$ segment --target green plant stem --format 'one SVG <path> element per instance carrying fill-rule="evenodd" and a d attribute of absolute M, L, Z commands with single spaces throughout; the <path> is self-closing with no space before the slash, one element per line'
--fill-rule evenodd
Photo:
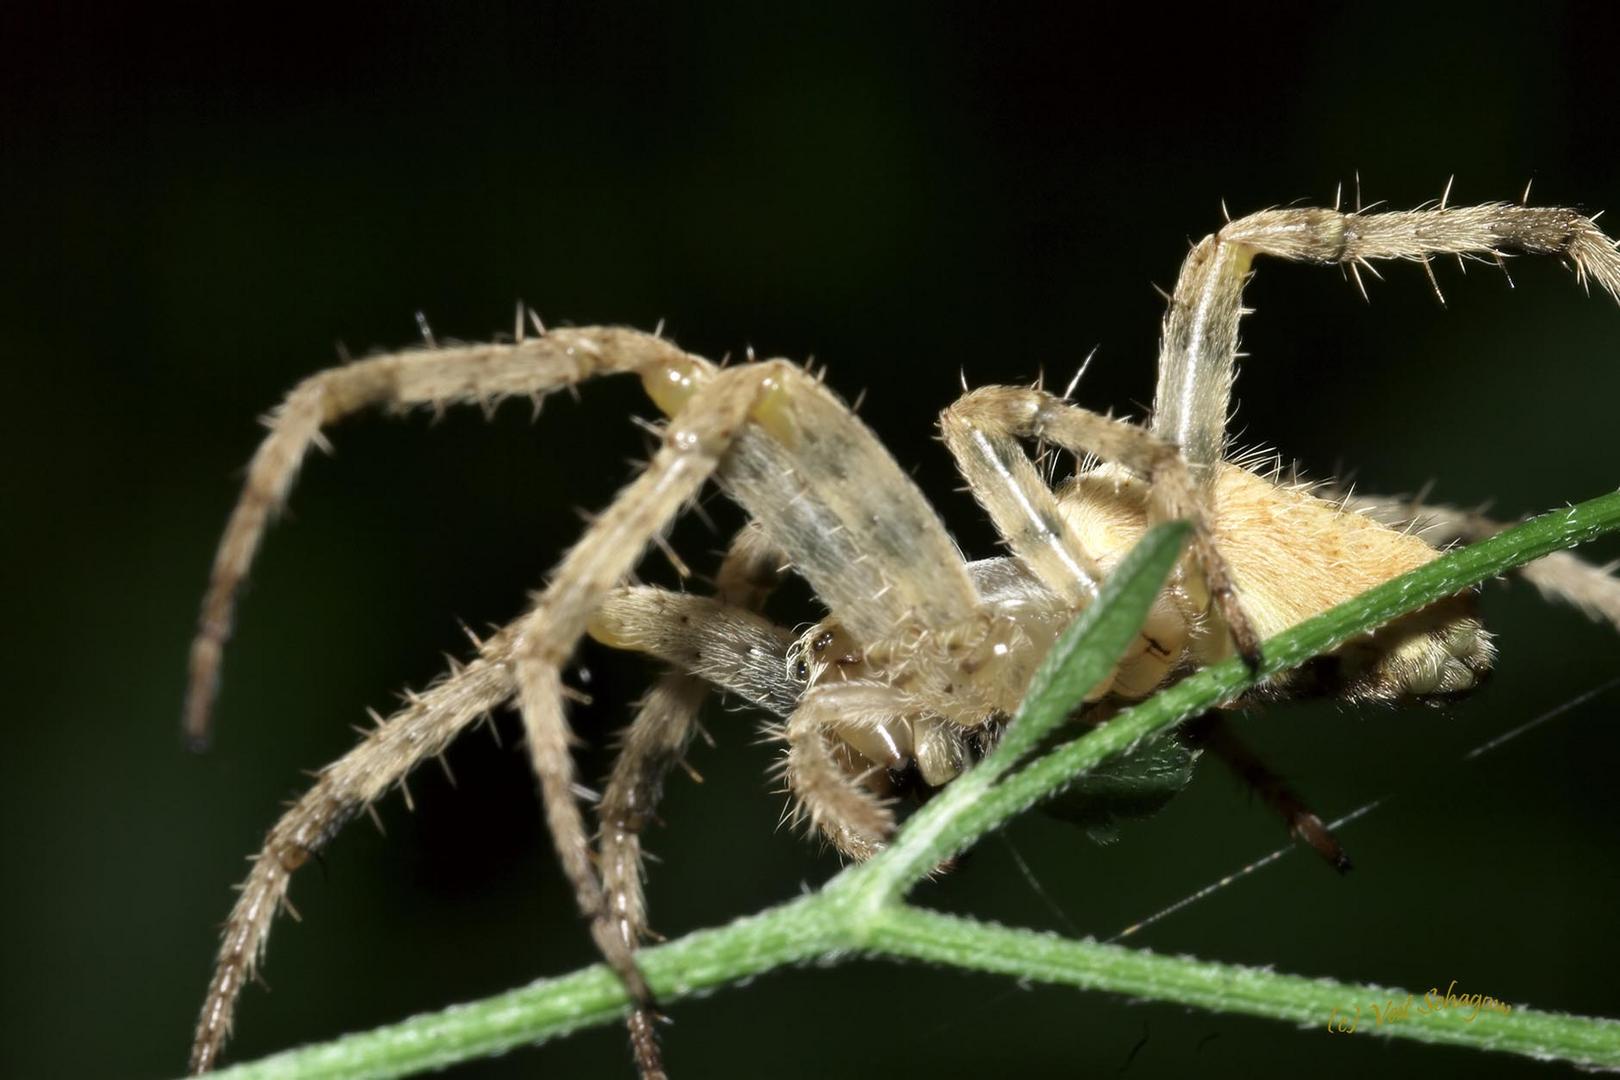
<path fill-rule="evenodd" d="M 1422 991 L 1402 1020 L 1378 1024 L 1368 1007 L 1401 1002 L 1414 992 L 1389 987 L 1350 984 L 1064 938 L 1048 933 L 997 926 L 900 905 L 871 909 L 864 920 L 822 893 L 639 954 L 643 967 L 664 1001 L 674 1002 L 775 968 L 836 955 L 905 959 L 1153 1000 L 1327 1028 L 1337 1008 L 1346 1019 L 1362 1007 L 1358 1033 L 1559 1059 L 1588 1068 L 1620 1068 L 1620 1022 L 1516 1007 L 1507 1015 L 1483 1011 L 1470 1023 L 1468 1008 L 1420 1014 Z M 624 1016 L 629 1003 L 611 970 L 597 964 L 579 972 L 312 1047 L 285 1052 L 219 1073 L 221 1080 L 286 1080 L 316 1077 L 356 1080 L 402 1076 L 551 1039 Z"/>
<path fill-rule="evenodd" d="M 510 991 L 320 1044 L 288 1051 L 221 1071 L 219 1080 L 285 1080 L 296 1077 L 375 1078 L 403 1076 L 546 1041 L 625 1016 L 630 1004 L 615 974 L 600 964 L 560 977 L 544 979 Z M 801 898 L 716 929 L 693 932 L 670 944 L 638 952 L 638 962 L 662 1001 L 673 1002 L 768 971 L 823 956 L 842 947 L 848 936 L 843 912 L 818 894 Z"/>
<path fill-rule="evenodd" d="M 886 957 L 907 958 L 956 968 L 1010 975 L 1024 980 L 1111 992 L 1224 1012 L 1275 1019 L 1326 1030 L 1336 1008 L 1347 1022 L 1361 1008 L 1357 1032 L 1507 1052 L 1539 1058 L 1559 1058 L 1585 1067 L 1620 1067 L 1620 1022 L 1517 1008 L 1505 1015 L 1482 1011 L 1470 1022 L 1470 1008 L 1448 1008 L 1421 1014 L 1425 993 L 1275 973 L 1262 969 L 1176 957 L 1028 930 L 1007 928 L 903 906 L 891 908 L 870 932 L 873 951 Z M 1378 1024 L 1369 1006 L 1399 1005 L 1411 994 L 1412 1002 L 1403 1019 Z"/>
<path fill-rule="evenodd" d="M 834 962 L 858 955 L 906 958 L 1305 1024 L 1327 1024 L 1332 1011 L 1405 998 L 1404 991 L 1293 976 L 993 926 L 909 908 L 900 902 L 906 891 L 942 861 L 1103 760 L 1235 696 L 1260 678 L 1285 670 L 1388 621 L 1544 555 L 1620 528 L 1620 492 L 1536 519 L 1406 574 L 1266 642 L 1261 670 L 1251 673 L 1235 660 L 1203 670 L 1008 776 L 1017 756 L 1039 741 L 1043 722 L 1068 713 L 1137 626 L 1182 538 L 1173 526 L 1154 531 L 1122 564 L 1104 595 L 1055 647 L 1008 733 L 1019 732 L 1013 745 L 956 781 L 909 821 L 888 850 L 866 864 L 846 870 L 816 894 L 637 954 L 660 1001 L 670 1003 L 771 970 L 808 961 Z M 607 969 L 599 964 L 574 974 L 228 1070 L 221 1077 L 382 1077 L 403 1075 L 538 1042 L 623 1015 L 629 1002 Z M 1514 1009 L 1510 1015 L 1484 1014 L 1470 1024 L 1458 1009 L 1375 1027 L 1377 1034 L 1560 1059 L 1588 1066 L 1620 1067 L 1620 1026 L 1615 1021 Z"/>

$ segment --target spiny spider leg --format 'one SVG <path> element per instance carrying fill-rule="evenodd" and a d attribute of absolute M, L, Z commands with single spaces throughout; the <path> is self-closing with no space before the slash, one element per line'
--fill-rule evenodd
<path fill-rule="evenodd" d="M 518 697 L 532 764 L 538 778 L 549 832 L 581 912 L 590 920 L 594 940 L 635 1001 L 650 1000 L 651 994 L 634 963 L 632 951 L 611 925 L 574 787 L 574 768 L 564 707 L 562 669 L 603 598 L 634 568 L 652 539 L 663 531 L 711 477 L 741 431 L 757 423 L 770 423 L 794 379 L 804 377 L 786 361 L 767 361 L 718 371 L 704 363 L 701 375 L 674 405 L 664 442 L 644 471 L 621 492 L 564 557 L 553 578 L 521 622 L 513 650 Z"/>
<path fill-rule="evenodd" d="M 884 802 L 861 785 L 859 772 L 835 749 L 847 741 L 871 747 L 874 760 L 882 758 L 883 741 L 875 731 L 906 713 L 915 703 L 889 685 L 872 681 L 841 682 L 809 689 L 786 678 L 792 634 L 721 600 L 644 587 L 617 589 L 590 620 L 589 633 L 607 645 L 656 655 L 681 671 L 694 672 L 716 687 L 731 691 L 788 721 L 769 730 L 788 744 L 778 769 L 796 801 L 788 816 L 796 824 L 807 822 L 848 856 L 864 860 L 876 851 L 894 822 Z M 635 883 L 637 892 L 608 899 L 623 928 L 635 928 L 638 943 L 642 934 L 638 835 L 659 790 L 657 782 L 689 738 L 690 716 L 671 713 L 677 703 L 695 710 L 701 702 L 681 699 L 676 687 L 682 675 L 667 673 L 629 731 L 602 802 L 604 879 Z M 760 545 L 760 568 L 781 566 L 781 557 L 765 549 L 757 532 L 753 542 Z M 745 599 L 748 586 L 728 588 L 722 568 L 720 597 Z M 727 562 L 744 563 L 747 555 Z"/>
<path fill-rule="evenodd" d="M 801 376 L 773 425 L 755 424 L 738 437 L 719 477 L 723 488 L 752 516 L 824 603 L 856 657 L 880 651 L 887 666 L 885 680 L 812 687 L 782 730 L 789 749 L 781 767 L 789 788 L 800 800 L 794 816 L 808 820 L 846 854 L 859 859 L 871 854 L 892 829 L 893 817 L 882 799 L 859 782 L 871 764 L 858 764 L 846 749 L 848 741 L 881 742 L 889 732 L 877 732 L 922 710 L 980 725 L 987 713 L 972 686 L 954 686 L 947 673 L 956 663 L 941 650 L 959 646 L 958 629 L 977 627 L 985 613 L 960 553 L 933 508 L 864 424 L 838 398 Z M 915 679 L 903 694 L 887 684 L 903 667 Z M 847 738 L 835 748 L 827 738 L 834 731 Z M 856 708 L 851 714 L 832 707 L 835 700 Z"/>
<path fill-rule="evenodd" d="M 193 1069 L 201 1072 L 218 1059 L 240 991 L 264 957 L 272 921 L 286 894 L 293 872 L 326 846 L 346 824 L 397 785 L 413 768 L 445 750 L 466 727 L 513 698 L 512 646 L 518 623 L 510 623 L 482 643 L 475 658 L 426 690 L 408 695 L 405 707 L 368 733 L 361 743 L 319 773 L 313 788 L 293 804 L 269 832 L 228 918 L 193 1048 Z M 791 691 L 779 688 L 770 696 L 757 696 L 766 667 L 756 653 L 768 643 L 776 654 L 769 664 L 780 683 L 791 632 L 776 630 L 767 635 L 747 621 L 761 622 L 745 612 L 721 612 L 715 615 L 716 630 L 698 635 L 698 641 L 713 654 L 713 672 L 745 672 L 757 664 L 757 678 L 715 683 L 785 716 L 792 708 Z M 616 612 L 621 598 L 647 589 L 619 588 L 603 605 L 604 612 Z M 673 601 L 704 601 L 678 593 L 663 593 Z M 603 865 L 610 874 L 618 860 L 606 858 Z M 612 802 L 611 784 L 603 807 Z"/>
<path fill-rule="evenodd" d="M 721 486 L 754 519 L 846 631 L 863 647 L 890 639 L 904 626 L 942 627 L 968 621 L 979 609 L 979 599 L 960 553 L 933 507 L 874 435 L 845 404 L 801 372 L 772 427 L 754 425 L 739 435 L 720 478 Z"/>
<path fill-rule="evenodd" d="M 789 745 L 778 768 L 796 802 L 788 816 L 795 824 L 807 822 L 848 856 L 864 860 L 876 851 L 894 822 L 884 802 L 860 784 L 860 771 L 836 749 L 846 741 L 869 747 L 874 761 L 883 759 L 884 743 L 876 730 L 906 714 L 916 703 L 883 682 L 859 681 L 812 687 L 808 692 L 786 676 L 793 635 L 742 609 L 713 599 L 645 587 L 617 589 L 591 619 L 589 633 L 613 647 L 649 653 L 734 693 L 787 720 L 769 730 Z M 652 805 L 647 793 L 636 786 L 655 782 L 675 759 L 672 751 L 689 737 L 670 713 L 680 676 L 672 671 L 662 683 L 630 730 L 602 803 L 604 877 L 637 882 L 637 894 L 609 900 L 613 912 L 628 911 L 639 942 L 641 933 L 638 861 L 615 870 L 629 847 Z M 760 603 L 765 596 L 761 585 L 726 587 L 727 568 L 722 567 L 720 597 L 746 599 L 745 591 L 754 590 Z M 781 556 L 764 548 L 761 533 L 754 533 L 758 570 L 781 566 Z M 734 552 L 738 577 L 751 556 Z M 611 826 L 616 818 L 634 821 L 635 829 Z"/>
<path fill-rule="evenodd" d="M 407 706 L 371 731 L 349 753 L 321 770 L 312 788 L 288 809 L 268 834 L 226 922 L 214 972 L 195 1033 L 189 1068 L 196 1074 L 212 1069 L 229 1035 L 236 1002 L 242 988 L 264 957 L 271 923 L 285 899 L 292 873 L 321 850 L 349 820 L 368 808 L 422 761 L 440 753 L 469 725 L 510 699 L 515 688 L 509 664 L 516 626 L 511 626 L 484 641 L 475 659 L 422 693 L 407 695 Z"/>
<path fill-rule="evenodd" d="M 1096 598 L 1105 574 L 1062 516 L 1056 496 L 1019 443 L 1019 433 L 1001 425 L 980 423 L 978 400 L 968 393 L 943 412 L 939 420 L 944 442 L 973 495 L 985 510 L 1012 552 L 1039 577 L 1040 581 L 1076 611 L 1085 608 Z"/>
<path fill-rule="evenodd" d="M 1352 212 L 1315 208 L 1271 209 L 1239 218 L 1197 244 L 1184 261 L 1164 322 L 1151 430 L 1161 439 L 1179 447 L 1199 485 L 1207 492 L 1227 449 L 1227 426 L 1237 355 L 1242 292 L 1256 254 L 1321 265 L 1346 265 L 1359 278 L 1359 268 L 1386 259 L 1427 262 L 1433 255 L 1498 256 L 1510 251 L 1565 256 L 1582 285 L 1590 278 L 1611 295 L 1620 298 L 1620 251 L 1590 218 L 1571 209 L 1493 203 L 1464 207 L 1448 207 L 1440 206 L 1406 211 Z"/>
<path fill-rule="evenodd" d="M 786 654 L 793 635 L 747 613 L 760 610 L 781 576 L 783 560 L 751 522 L 733 540 L 717 574 L 715 601 L 646 589 L 620 589 L 597 611 L 589 628 L 594 637 L 611 628 L 614 644 L 658 654 L 672 665 L 643 700 L 631 725 L 626 729 L 598 809 L 598 855 L 606 898 L 606 916 L 628 950 L 638 949 L 648 934 L 641 833 L 656 811 L 668 769 L 683 758 L 709 690 L 701 675 L 783 715 L 791 711 L 799 689 L 786 678 Z M 642 1080 L 664 1077 L 652 1000 L 639 1002 L 626 1021 Z"/>
<path fill-rule="evenodd" d="M 795 635 L 743 607 L 726 604 L 720 599 L 644 586 L 615 589 L 591 618 L 587 630 L 593 638 L 613 648 L 646 653 L 778 715 L 787 716 L 796 706 L 802 687 L 786 679 L 786 657 Z"/>
<path fill-rule="evenodd" d="M 321 422 L 376 401 L 443 401 L 481 386 L 491 395 L 525 386 L 537 393 L 601 372 L 639 372 L 648 391 L 666 412 L 680 414 L 648 469 L 629 486 L 569 553 L 514 635 L 510 652 L 525 729 L 548 823 L 562 865 L 602 952 L 639 1000 L 649 996 L 629 952 L 604 919 L 601 888 L 591 861 L 583 819 L 574 796 L 568 729 L 563 714 L 560 669 L 604 594 L 628 573 L 644 549 L 709 478 L 740 429 L 769 412 L 788 378 L 804 378 L 790 364 L 775 361 L 722 372 L 654 337 L 621 330 L 562 330 L 527 344 L 461 351 L 455 358 L 473 372 L 446 371 L 441 353 L 400 354 L 368 361 L 309 380 L 291 395 L 258 455 L 222 546 L 194 657 L 192 717 L 204 717 L 232 601 L 270 509 L 284 493 L 302 453 L 315 438 Z M 216 1058 L 228 1025 L 227 1006 L 241 987 L 226 973 L 200 1024 L 195 1055 L 204 1069 Z M 513 375 L 514 358 L 527 374 Z"/>
<path fill-rule="evenodd" d="M 625 948 L 633 953 L 641 944 L 647 932 L 640 834 L 660 798 L 664 775 L 669 767 L 682 759 L 696 727 L 696 719 L 709 690 L 701 680 L 673 669 L 662 676 L 641 701 L 632 724 L 626 731 L 599 809 L 599 863 L 602 874 L 606 917 Z M 666 1076 L 658 1041 L 656 1003 L 649 993 L 636 1001 L 625 1022 L 641 1080 L 662 1080 Z"/>
<path fill-rule="evenodd" d="M 427 406 L 438 410 L 452 404 L 479 404 L 489 407 L 506 397 L 525 396 L 538 401 L 549 393 L 604 373 L 635 372 L 645 377 L 666 376 L 706 363 L 651 335 L 617 328 L 563 328 L 517 343 L 462 346 L 379 355 L 317 373 L 300 382 L 266 421 L 269 431 L 252 458 L 243 489 L 221 538 L 191 649 L 184 727 L 188 740 L 201 747 L 208 739 L 223 647 L 231 632 L 235 601 L 269 521 L 284 502 L 296 474 L 311 445 L 322 444 L 322 428 L 365 408 Z"/>
<path fill-rule="evenodd" d="M 694 730 L 696 714 L 704 699 L 690 688 L 711 686 L 736 693 L 753 703 L 786 717 L 795 706 L 798 687 L 785 679 L 786 656 L 793 635 L 739 608 L 728 608 L 714 600 L 639 587 L 616 590 L 591 622 L 592 634 L 618 648 L 648 652 L 676 665 L 701 648 L 705 673 L 694 677 L 686 667 L 667 672 L 642 704 L 634 721 L 625 731 L 598 810 L 601 831 L 599 848 L 611 916 L 626 941 L 639 945 L 646 933 L 641 890 L 640 832 L 655 812 L 665 773 L 680 760 Z M 767 667 L 775 674 L 779 687 L 760 693 Z"/>
<path fill-rule="evenodd" d="M 1427 263 L 1430 255 L 1499 256 L 1508 250 L 1567 256 L 1582 283 L 1590 277 L 1613 296 L 1620 297 L 1620 251 L 1590 218 L 1568 209 L 1527 207 L 1498 203 L 1452 208 L 1442 205 L 1428 209 L 1364 213 L 1312 208 L 1274 209 L 1239 218 L 1197 244 L 1184 262 L 1164 322 L 1151 431 L 1180 450 L 1200 508 L 1206 508 L 1227 448 L 1226 433 L 1237 354 L 1242 292 L 1256 254 L 1326 265 L 1348 265 L 1353 273 L 1373 260 L 1402 259 Z M 1259 643 L 1247 635 L 1247 623 L 1231 627 L 1231 615 L 1239 606 L 1210 584 L 1242 654 L 1256 659 Z M 1160 502 L 1154 516 L 1163 519 L 1170 507 Z"/>
<path fill-rule="evenodd" d="M 843 855 L 860 862 L 877 853 L 895 829 L 895 815 L 888 802 L 863 784 L 863 773 L 847 764 L 847 748 L 851 742 L 876 742 L 876 738 L 861 739 L 862 733 L 875 733 L 906 712 L 908 703 L 902 693 L 884 683 L 849 682 L 813 688 L 782 730 L 788 749 L 778 769 L 795 799 L 788 816 L 792 824 L 807 824 L 828 839 Z M 828 737 L 835 733 L 842 737 L 836 742 Z"/>
<path fill-rule="evenodd" d="M 1240 606 L 1229 570 L 1214 541 L 1210 516 L 1180 452 L 1139 426 L 1084 409 L 1036 388 L 985 387 L 960 397 L 940 418 L 946 442 L 976 495 L 1016 553 L 1040 573 L 1054 575 L 1046 584 L 1066 596 L 1085 589 L 1077 575 L 1065 584 L 1048 552 L 1084 555 L 1064 523 L 1054 496 L 1034 473 L 1016 439 L 1032 439 L 1052 443 L 1082 459 L 1089 455 L 1123 466 L 1150 481 L 1149 507 L 1157 520 L 1188 520 L 1194 527 L 1189 550 L 1237 648 L 1253 664 L 1258 662 L 1258 637 Z M 1003 484 L 1019 483 L 1012 498 Z"/>
<path fill-rule="evenodd" d="M 475 659 L 420 694 L 408 694 L 406 706 L 366 735 L 365 739 L 338 761 L 321 770 L 312 789 L 290 807 L 270 831 L 226 923 L 215 972 L 198 1025 L 191 1064 L 196 1072 L 211 1067 L 223 1046 L 239 992 L 263 960 L 272 920 L 286 895 L 292 873 L 327 845 L 345 824 L 382 797 L 421 762 L 440 753 L 473 721 L 509 701 L 515 692 L 512 648 L 519 624 L 513 623 L 483 641 Z M 785 631 L 737 633 L 735 628 L 752 616 L 720 612 L 716 632 L 698 632 L 698 639 L 713 652 L 714 671 L 747 671 L 762 643 L 772 643 L 778 654 L 771 664 L 780 679 L 790 635 Z M 785 691 L 770 699 L 752 701 L 785 713 L 792 708 Z M 622 596 L 646 591 L 626 587 L 614 591 L 601 610 L 614 612 Z M 757 684 L 734 680 L 717 685 L 745 696 Z M 703 598 L 663 593 L 674 600 Z"/>

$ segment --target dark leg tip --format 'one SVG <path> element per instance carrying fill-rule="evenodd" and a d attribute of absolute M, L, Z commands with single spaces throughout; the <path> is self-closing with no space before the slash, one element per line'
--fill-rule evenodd
<path fill-rule="evenodd" d="M 1250 675 L 1254 675 L 1259 673 L 1264 664 L 1264 656 L 1258 643 L 1246 643 L 1239 647 L 1239 654 Z"/>
<path fill-rule="evenodd" d="M 205 754 L 211 747 L 211 739 L 207 734 L 185 733 L 182 736 L 183 747 L 189 752 L 195 754 Z"/>

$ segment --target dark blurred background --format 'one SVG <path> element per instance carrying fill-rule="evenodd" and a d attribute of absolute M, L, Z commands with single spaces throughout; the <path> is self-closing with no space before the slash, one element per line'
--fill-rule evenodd
<path fill-rule="evenodd" d="M 553 321 L 656 324 L 702 353 L 813 356 L 933 498 L 970 554 L 997 550 L 932 431 L 959 384 L 1066 377 L 1096 347 L 1082 400 L 1140 416 L 1150 396 L 1161 300 L 1189 243 L 1234 213 L 1351 190 L 1404 207 L 1435 197 L 1454 174 L 1453 202 L 1517 197 L 1532 178 L 1534 202 L 1620 208 L 1613 7 L 1204 9 L 749 8 L 289 6 L 130 12 L 33 4 L 0 12 L 0 222 L 8 249 L 3 268 L 7 730 L 0 785 L 6 835 L 0 1070 L 11 1076 L 164 1076 L 180 1071 L 233 883 L 284 801 L 355 740 L 349 728 L 468 651 L 460 630 L 511 619 L 581 527 L 574 507 L 602 507 L 646 448 L 628 417 L 651 412 L 633 384 L 603 383 L 529 411 L 356 419 L 335 431 L 336 459 L 315 455 L 264 553 L 229 653 L 215 750 L 188 756 L 177 737 L 185 651 L 213 547 L 266 412 L 297 379 L 350 353 L 413 345 L 420 310 L 440 337 L 483 338 L 509 327 L 519 298 Z M 1465 750 L 1620 675 L 1615 634 L 1510 583 L 1483 600 L 1503 650 L 1498 678 L 1470 701 L 1441 711 L 1289 706 L 1244 718 L 1244 731 L 1329 816 L 1391 792 L 1387 806 L 1343 835 L 1358 868 L 1343 880 L 1299 853 L 1140 936 L 1153 949 L 1352 980 L 1461 988 L 1550 1009 L 1617 1016 L 1616 689 L 1468 766 Z M 1438 266 L 1449 307 L 1437 304 L 1420 268 L 1392 266 L 1364 302 L 1338 272 L 1265 264 L 1251 289 L 1239 417 L 1243 443 L 1275 445 L 1317 476 L 1351 472 L 1366 491 L 1416 491 L 1514 517 L 1614 490 L 1620 310 L 1581 293 L 1554 261 L 1517 260 L 1512 273 Z M 593 958 L 543 836 L 514 717 L 449 753 L 458 787 L 431 766 L 380 809 L 388 834 L 355 825 L 292 888 L 304 921 L 279 923 L 262 987 L 246 991 L 230 1059 L 243 1060 L 571 970 Z M 1529 1062 L 1220 1016 L 941 971 L 867 963 L 778 974 L 673 1008 L 666 1053 L 676 1076 L 938 1075 L 996 1068 L 1033 1074 L 1548 1075 Z M 917 896 L 925 904 L 1022 924 L 1105 936 L 1281 843 L 1278 824 L 1213 764 L 1170 809 L 1104 848 L 1046 816 L 1030 815 Z M 714 709 L 692 761 L 706 782 L 672 782 L 650 887 L 654 925 L 670 937 L 781 901 L 830 877 L 837 860 L 781 829 L 754 716 Z M 621 1030 L 612 1026 L 459 1070 L 462 1076 L 631 1075 Z M 595 779 L 649 669 L 585 647 L 594 707 L 575 710 L 584 775 Z M 676 545 L 705 567 L 720 538 L 689 521 Z"/>

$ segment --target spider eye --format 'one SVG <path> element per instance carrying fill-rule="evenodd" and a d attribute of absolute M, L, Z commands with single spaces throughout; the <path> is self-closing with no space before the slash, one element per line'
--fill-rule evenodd
<path fill-rule="evenodd" d="M 796 661 L 793 666 L 793 677 L 800 681 L 806 681 L 808 678 L 808 666 L 806 661 L 801 658 Z"/>

